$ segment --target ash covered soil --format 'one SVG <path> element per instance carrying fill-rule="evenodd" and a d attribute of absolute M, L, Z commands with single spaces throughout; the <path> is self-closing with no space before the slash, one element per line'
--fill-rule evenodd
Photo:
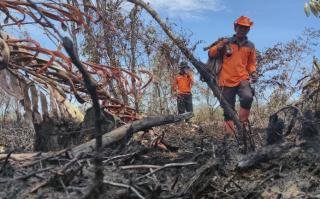
<path fill-rule="evenodd" d="M 272 158 L 263 157 L 248 166 L 239 168 L 239 163 L 246 158 L 250 160 L 250 156 L 240 155 L 238 143 L 233 139 L 224 142 L 222 128 L 216 123 L 180 123 L 158 127 L 144 134 L 138 132 L 132 139 L 120 142 L 103 149 L 104 190 L 100 198 L 249 198 L 320 198 L 320 186 L 319 137 L 307 141 L 285 140 L 286 146 L 282 149 L 280 144 L 268 148 L 274 149 L 280 146 L 281 150 L 270 150 Z M 0 160 L 1 175 L 0 182 L 0 198 L 81 198 L 85 196 L 93 182 L 95 168 L 93 158 L 94 154 L 84 154 L 80 157 L 71 157 L 65 152 L 50 158 L 28 164 L 31 160 L 23 162 L 11 160 Z M 258 142 L 258 137 L 264 137 L 264 130 L 253 129 L 258 147 L 256 155 L 265 150 L 264 144 Z"/>

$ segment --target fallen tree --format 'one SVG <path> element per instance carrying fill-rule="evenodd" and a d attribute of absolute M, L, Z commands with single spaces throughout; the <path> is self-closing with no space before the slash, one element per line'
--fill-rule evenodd
<path fill-rule="evenodd" d="M 173 123 L 184 120 L 184 119 L 188 119 L 192 117 L 192 113 L 183 113 L 185 114 L 177 115 L 159 116 L 147 117 L 141 120 L 135 121 L 122 126 L 113 130 L 109 132 L 103 132 L 105 133 L 102 137 L 102 147 L 105 147 L 121 140 L 125 138 L 128 139 L 132 137 L 133 133 L 140 131 L 144 131 L 156 126 L 158 126 Z M 70 149 L 66 149 L 56 152 L 41 153 L 39 152 L 33 153 L 17 154 L 0 154 L 0 160 L 4 159 L 9 155 L 9 159 L 17 161 L 22 161 L 26 160 L 29 161 L 34 158 L 39 159 L 44 159 L 58 155 L 62 153 L 69 152 L 74 156 L 78 156 L 81 154 L 90 153 L 94 151 L 95 145 L 95 139 L 92 140 L 74 147 Z"/>

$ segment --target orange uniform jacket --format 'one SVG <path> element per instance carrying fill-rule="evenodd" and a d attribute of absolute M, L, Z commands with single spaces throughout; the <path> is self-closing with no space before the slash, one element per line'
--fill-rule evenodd
<path fill-rule="evenodd" d="M 191 89 L 194 82 L 192 74 L 187 74 L 188 73 L 184 74 L 180 74 L 176 75 L 176 76 L 173 83 L 173 90 L 179 94 L 191 94 Z"/>
<path fill-rule="evenodd" d="M 223 58 L 222 67 L 219 76 L 218 82 L 220 86 L 233 87 L 239 85 L 241 80 L 248 80 L 251 73 L 256 71 L 256 51 L 253 43 L 247 40 L 238 45 L 235 35 L 234 37 L 229 38 L 230 44 L 231 49 L 232 47 L 232 55 L 228 57 L 225 55 Z M 208 53 L 210 57 L 214 57 L 218 54 L 218 49 L 222 47 L 223 42 L 219 42 L 218 44 L 210 48 Z"/>

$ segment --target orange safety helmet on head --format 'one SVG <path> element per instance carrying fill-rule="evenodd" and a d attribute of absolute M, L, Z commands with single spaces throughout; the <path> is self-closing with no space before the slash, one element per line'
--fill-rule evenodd
<path fill-rule="evenodd" d="M 235 26 L 238 25 L 246 26 L 249 27 L 253 25 L 253 23 L 250 19 L 249 17 L 244 16 L 240 16 L 234 23 Z"/>

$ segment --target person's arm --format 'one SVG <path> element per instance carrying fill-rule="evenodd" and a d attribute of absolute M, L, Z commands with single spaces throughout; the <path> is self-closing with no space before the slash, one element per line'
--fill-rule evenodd
<path fill-rule="evenodd" d="M 192 87 L 195 83 L 193 76 L 193 74 L 191 70 L 187 72 L 189 73 L 188 74 L 190 81 L 190 87 Z"/>
<path fill-rule="evenodd" d="M 223 47 L 228 41 L 227 39 L 223 39 L 221 40 L 215 45 L 210 48 L 208 52 L 208 56 L 211 58 L 215 58 L 217 55 L 220 49 L 224 48 Z"/>
<path fill-rule="evenodd" d="M 248 72 L 250 75 L 254 72 L 256 72 L 256 52 L 255 48 L 253 48 L 250 53 L 249 57 L 248 58 L 247 66 L 246 68 Z"/>

